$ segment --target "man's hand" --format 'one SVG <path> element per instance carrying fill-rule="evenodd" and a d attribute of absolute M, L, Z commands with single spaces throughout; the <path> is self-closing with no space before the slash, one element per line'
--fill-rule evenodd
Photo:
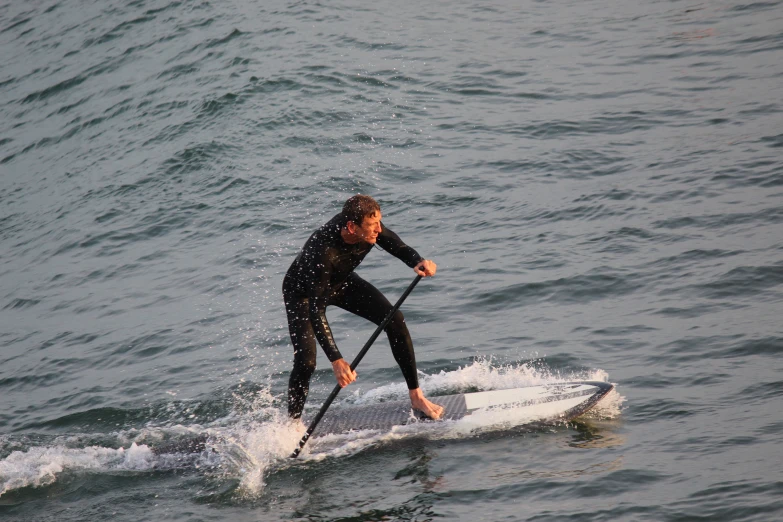
<path fill-rule="evenodd" d="M 356 380 L 357 376 L 356 372 L 351 369 L 349 364 L 342 358 L 331 363 L 338 383 L 341 388 L 346 386 Z"/>
<path fill-rule="evenodd" d="M 433 261 L 429 260 L 424 260 L 414 267 L 415 274 L 422 276 L 434 276 L 437 269 L 437 265 Z"/>

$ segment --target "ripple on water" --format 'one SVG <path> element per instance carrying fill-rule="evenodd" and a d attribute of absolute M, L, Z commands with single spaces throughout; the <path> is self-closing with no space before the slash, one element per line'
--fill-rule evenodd
<path fill-rule="evenodd" d="M 765 356 L 774 358 L 783 354 L 783 337 L 765 337 L 743 340 L 733 344 L 717 352 L 715 355 L 719 357 L 730 358 L 742 358 L 754 356 Z"/>
<path fill-rule="evenodd" d="M 588 273 L 570 277 L 500 286 L 485 292 L 479 292 L 471 300 L 471 305 L 486 310 L 511 309 L 546 302 L 552 302 L 561 304 L 586 303 L 607 298 L 613 298 L 632 293 L 644 286 L 642 275 L 635 276 L 602 268 Z"/>
<path fill-rule="evenodd" d="M 743 266 L 731 269 L 708 283 L 687 286 L 679 289 L 683 292 L 708 299 L 723 300 L 729 300 L 733 298 L 750 297 L 764 301 L 765 293 L 770 297 L 776 296 L 778 292 L 771 292 L 776 287 L 783 284 L 783 262 L 772 265 L 762 266 Z"/>
<path fill-rule="evenodd" d="M 698 410 L 693 403 L 688 403 L 671 399 L 660 398 L 637 401 L 628 411 L 629 419 L 632 422 L 641 422 L 645 423 L 660 420 L 685 418 L 696 415 Z"/>
<path fill-rule="evenodd" d="M 658 221 L 654 225 L 664 228 L 672 228 L 691 227 L 713 229 L 718 229 L 725 228 L 736 225 L 742 225 L 751 224 L 755 226 L 759 226 L 767 224 L 777 224 L 783 221 L 783 208 L 779 207 L 770 207 L 753 212 L 740 212 L 734 213 L 728 212 L 720 214 L 713 214 L 697 216 L 689 216 Z"/>
<path fill-rule="evenodd" d="M 720 480 L 719 475 L 718 481 L 689 495 L 685 499 L 674 501 L 665 510 L 671 519 L 706 518 L 710 520 L 771 520 L 779 513 L 783 507 L 778 499 L 783 491 L 783 481 L 761 483 L 756 481 L 740 480 Z"/>

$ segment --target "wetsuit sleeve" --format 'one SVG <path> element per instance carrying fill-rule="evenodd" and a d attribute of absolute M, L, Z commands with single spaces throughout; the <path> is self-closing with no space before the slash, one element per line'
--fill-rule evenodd
<path fill-rule="evenodd" d="M 332 265 L 325 248 L 312 262 L 309 271 L 310 278 L 308 281 L 309 317 L 315 336 L 331 363 L 342 358 L 341 354 L 336 345 L 325 313 L 327 302 Z"/>
<path fill-rule="evenodd" d="M 407 265 L 412 268 L 425 259 L 414 249 L 407 245 L 391 230 L 386 227 L 381 222 L 382 232 L 378 235 L 377 244 L 386 251 L 401 260 Z"/>

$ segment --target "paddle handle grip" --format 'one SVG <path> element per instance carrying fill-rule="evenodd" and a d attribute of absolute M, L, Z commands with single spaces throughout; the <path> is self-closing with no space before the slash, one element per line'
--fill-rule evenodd
<path fill-rule="evenodd" d="M 421 274 L 417 276 L 398 300 L 392 309 L 380 324 L 350 365 L 351 370 L 355 370 L 358 365 L 376 339 L 391 320 L 402 304 L 418 283 L 422 278 Z M 298 446 L 291 455 L 290 458 L 296 458 L 299 454 L 326 412 L 342 388 L 338 384 L 332 391 L 322 406 L 318 413 L 311 422 L 307 430 L 300 441 Z"/>

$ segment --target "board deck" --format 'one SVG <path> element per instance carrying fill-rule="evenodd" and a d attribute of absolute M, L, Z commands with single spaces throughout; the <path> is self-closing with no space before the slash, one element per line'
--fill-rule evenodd
<path fill-rule="evenodd" d="M 594 406 L 614 388 L 612 384 L 596 381 L 549 384 L 510 389 L 431 397 L 432 401 L 444 407 L 446 411 L 443 420 L 458 420 L 479 411 L 490 411 L 494 408 L 507 408 L 531 420 L 531 425 L 553 421 L 568 421 L 582 415 Z M 389 430 L 394 427 L 419 422 L 436 423 L 440 422 L 413 415 L 409 401 L 396 401 L 369 405 L 337 408 L 328 411 L 313 434 L 313 438 L 331 434 L 337 434 L 363 430 Z M 209 445 L 209 436 L 205 434 L 194 438 L 153 446 L 152 451 L 156 454 L 190 454 L 217 450 Z"/>
<path fill-rule="evenodd" d="M 595 381 L 548 384 L 510 389 L 431 397 L 431 401 L 446 408 L 442 420 L 458 420 L 476 411 L 497 408 L 513 408 L 523 414 L 528 413 L 536 422 L 560 420 L 567 421 L 584 414 L 612 390 L 613 384 Z M 395 426 L 405 425 L 415 422 L 436 422 L 419 415 L 415 416 L 408 401 L 396 401 L 376 404 L 341 408 L 328 411 L 314 432 L 313 437 L 363 430 L 388 430 Z"/>

